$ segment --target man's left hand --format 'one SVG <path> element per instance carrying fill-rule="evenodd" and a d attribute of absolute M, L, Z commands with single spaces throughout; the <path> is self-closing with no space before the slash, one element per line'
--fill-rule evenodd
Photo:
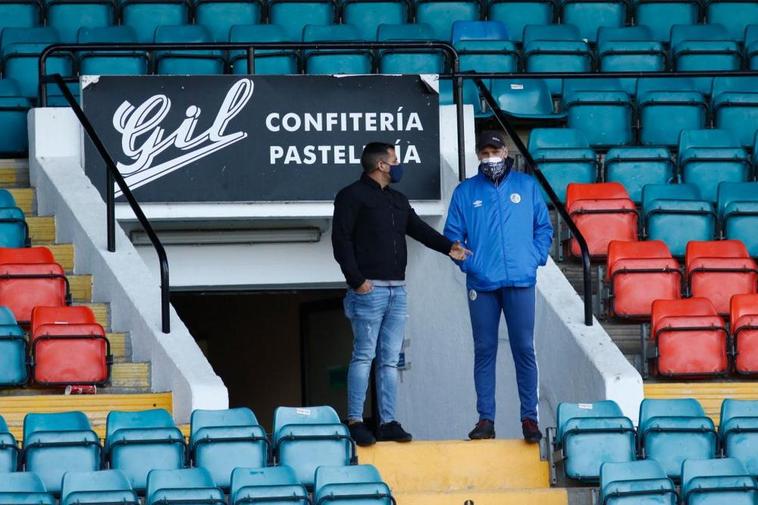
<path fill-rule="evenodd" d="M 455 242 L 450 251 L 449 256 L 453 259 L 459 261 L 464 261 L 467 257 L 473 255 L 472 251 L 467 249 L 459 242 Z"/>

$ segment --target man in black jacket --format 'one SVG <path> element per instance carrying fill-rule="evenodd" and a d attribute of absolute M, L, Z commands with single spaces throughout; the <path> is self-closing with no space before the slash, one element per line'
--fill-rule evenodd
<path fill-rule="evenodd" d="M 349 286 L 344 302 L 345 314 L 351 322 L 354 338 L 354 347 L 348 373 L 348 424 L 352 436 L 358 445 L 372 445 L 376 440 L 373 434 L 363 422 L 362 416 L 372 362 L 377 353 L 378 359 L 376 379 L 380 424 L 377 439 L 407 442 L 412 439 L 395 418 L 395 401 L 397 385 L 397 367 L 402 346 L 407 315 L 405 283 L 405 270 L 407 257 L 406 234 L 432 249 L 460 260 L 470 253 L 458 243 L 452 242 L 421 220 L 410 205 L 405 195 L 388 186 L 399 181 L 403 171 L 392 144 L 370 143 L 365 146 L 361 158 L 363 173 L 359 180 L 341 190 L 336 196 L 333 220 L 332 240 L 334 253 Z"/>

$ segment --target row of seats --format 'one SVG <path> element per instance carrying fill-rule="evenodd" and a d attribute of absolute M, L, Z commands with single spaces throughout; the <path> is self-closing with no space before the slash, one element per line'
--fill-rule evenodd
<path fill-rule="evenodd" d="M 169 413 L 162 409 L 133 412 L 111 411 L 107 417 L 106 438 L 102 447 L 85 414 L 78 412 L 47 414 L 27 414 L 24 420 L 23 450 L 19 449 L 5 422 L 0 420 L 0 473 L 21 470 L 37 474 L 49 492 L 59 497 L 62 487 L 62 480 L 66 472 L 85 472 L 105 469 L 120 470 L 125 475 L 134 491 L 142 495 L 149 489 L 148 476 L 152 470 L 178 470 L 191 465 L 207 472 L 214 487 L 227 491 L 233 486 L 233 471 L 238 468 L 264 468 L 274 463 L 291 467 L 298 483 L 310 490 L 314 487 L 318 468 L 324 466 L 346 466 L 357 462 L 355 447 L 348 430 L 331 407 L 288 408 L 279 406 L 274 413 L 274 431 L 270 440 L 252 412 L 246 408 L 213 411 L 197 410 L 192 413 L 189 446 Z"/>

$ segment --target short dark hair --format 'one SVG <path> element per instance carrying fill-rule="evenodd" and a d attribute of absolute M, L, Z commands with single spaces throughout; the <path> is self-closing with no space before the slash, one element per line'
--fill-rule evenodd
<path fill-rule="evenodd" d="M 361 165 L 364 171 L 368 173 L 376 169 L 379 162 L 384 160 L 391 149 L 394 150 L 395 145 L 379 142 L 370 142 L 364 148 L 361 157 Z"/>

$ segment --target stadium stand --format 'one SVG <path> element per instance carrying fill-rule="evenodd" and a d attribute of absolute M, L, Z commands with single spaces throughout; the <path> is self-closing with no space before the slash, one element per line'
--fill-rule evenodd
<path fill-rule="evenodd" d="M 124 474 L 117 470 L 103 470 L 90 472 L 67 472 L 63 475 L 60 505 L 119 503 L 133 505 L 138 505 L 140 502 L 136 494 L 132 489 L 128 480 Z"/>
<path fill-rule="evenodd" d="M 621 82 L 617 79 L 571 79 L 564 81 L 562 95 L 562 109 L 566 111 L 568 127 L 577 129 L 583 132 L 593 148 L 607 148 L 613 146 L 622 146 L 632 143 L 632 103 L 628 94 L 623 90 Z"/>
<path fill-rule="evenodd" d="M 549 72 L 587 72 L 591 70 L 592 55 L 588 43 L 583 40 L 577 28 L 572 25 L 539 25 L 529 24 L 524 27 L 523 44 L 523 55 L 525 70 L 530 73 Z M 562 84 L 560 79 L 546 79 L 550 90 L 553 95 L 560 95 Z"/>
<path fill-rule="evenodd" d="M 306 74 L 370 74 L 373 67 L 372 55 L 366 51 L 351 51 L 322 50 L 318 51 L 308 51 L 303 55 Z M 303 30 L 303 42 L 335 41 L 358 42 L 361 37 L 359 31 L 350 24 L 331 26 L 306 25 Z"/>
<path fill-rule="evenodd" d="M 589 147 L 589 143 L 584 135 L 580 131 L 573 129 L 536 128 L 530 133 L 528 149 L 541 170 L 561 201 L 566 201 L 566 189 L 569 183 L 593 183 L 597 178 L 598 167 L 594 151 Z"/>
<path fill-rule="evenodd" d="M 669 184 L 673 182 L 675 177 L 675 168 L 667 150 L 663 148 L 633 147 L 616 147 L 608 151 L 604 159 L 604 180 L 608 182 L 616 182 L 622 184 L 628 193 L 630 198 L 637 204 L 642 203 L 642 191 L 645 186 L 657 184 Z"/>
<path fill-rule="evenodd" d="M 695 82 L 689 78 L 640 78 L 637 83 L 636 100 L 640 125 L 639 138 L 640 144 L 648 146 L 665 146 L 671 148 L 679 145 L 681 131 L 688 130 L 701 129 L 705 127 L 707 114 L 707 104 L 705 98 L 701 92 L 697 90 Z"/>

